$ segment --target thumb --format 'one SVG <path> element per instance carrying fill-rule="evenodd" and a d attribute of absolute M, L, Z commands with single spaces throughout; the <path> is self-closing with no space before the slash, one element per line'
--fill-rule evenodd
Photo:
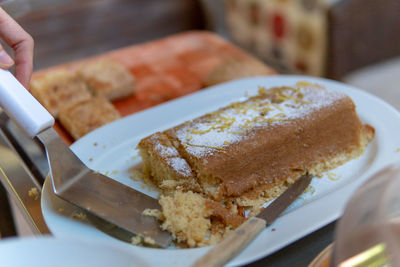
<path fill-rule="evenodd" d="M 0 44 L 0 68 L 7 69 L 11 68 L 14 64 L 14 61 L 8 54 Z"/>

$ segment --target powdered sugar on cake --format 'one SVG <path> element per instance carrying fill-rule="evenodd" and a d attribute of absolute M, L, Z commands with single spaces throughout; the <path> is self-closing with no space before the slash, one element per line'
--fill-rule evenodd
<path fill-rule="evenodd" d="M 155 151 L 162 155 L 166 155 L 168 157 L 174 157 L 179 156 L 179 154 L 175 147 L 162 145 L 154 136 L 152 139 L 156 144 L 154 148 Z"/>
<path fill-rule="evenodd" d="M 257 127 L 272 127 L 290 122 L 301 117 L 305 118 L 317 110 L 334 104 L 334 102 L 346 96 L 341 93 L 327 90 L 313 86 L 303 86 L 298 84 L 296 87 L 284 87 L 276 88 L 272 91 L 260 88 L 258 96 L 251 97 L 246 101 L 236 102 L 224 108 L 206 115 L 198 119 L 186 123 L 176 131 L 176 136 L 185 147 L 186 151 L 190 154 L 196 157 L 201 157 L 212 154 L 224 152 L 224 148 L 245 138 L 251 130 Z"/>
<path fill-rule="evenodd" d="M 178 157 L 172 157 L 174 158 L 169 158 L 167 161 L 168 164 L 173 167 L 175 171 L 179 172 L 181 175 L 189 177 L 190 175 L 191 177 L 191 169 L 186 160 L 182 158 Z"/>
<path fill-rule="evenodd" d="M 167 163 L 176 171 L 182 175 L 187 177 L 191 176 L 191 168 L 188 164 L 186 160 L 182 158 L 176 148 L 172 146 L 168 146 L 161 143 L 160 142 L 156 137 L 157 136 L 153 136 L 152 139 L 155 143 L 154 150 L 161 155 L 165 156 Z"/>

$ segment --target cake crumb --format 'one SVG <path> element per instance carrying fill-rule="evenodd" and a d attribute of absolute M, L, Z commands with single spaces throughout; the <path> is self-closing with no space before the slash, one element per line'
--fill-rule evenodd
<path fill-rule="evenodd" d="M 142 244 L 142 237 L 139 235 L 137 235 L 131 238 L 131 243 L 132 245 L 136 245 L 137 246 Z"/>
<path fill-rule="evenodd" d="M 162 214 L 162 212 L 160 210 L 156 209 L 145 209 L 142 213 L 142 215 L 147 216 L 154 217 L 158 219 L 160 219 Z"/>
<path fill-rule="evenodd" d="M 82 221 L 86 220 L 86 214 L 82 212 L 75 212 L 72 216 L 73 219 L 81 220 Z"/>
<path fill-rule="evenodd" d="M 28 191 L 28 193 L 29 197 L 34 198 L 32 199 L 37 200 L 39 198 L 40 194 L 37 188 L 33 187 Z"/>
<path fill-rule="evenodd" d="M 151 246 L 155 246 L 156 244 L 155 240 L 153 238 L 149 237 L 144 237 L 144 239 L 141 235 L 137 235 L 131 238 L 131 244 L 137 246 L 147 246 L 145 245 Z"/>
<path fill-rule="evenodd" d="M 143 241 L 144 243 L 152 246 L 156 245 L 155 240 L 153 238 L 149 237 L 145 237 Z"/>

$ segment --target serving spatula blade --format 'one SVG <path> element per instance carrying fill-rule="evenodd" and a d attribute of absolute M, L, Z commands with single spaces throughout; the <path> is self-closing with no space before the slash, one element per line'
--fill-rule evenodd
<path fill-rule="evenodd" d="M 61 198 L 121 228 L 137 235 L 148 237 L 149 242 L 162 247 L 167 247 L 173 238 L 167 231 L 162 231 L 156 218 L 143 215 L 144 209 L 159 209 L 160 207 L 157 200 L 90 169 L 76 156 L 53 129 L 54 119 L 47 111 L 15 78 L 10 72 L 0 69 L 0 104 L 9 116 L 25 133 L 31 137 L 37 136 L 45 147 L 50 170 L 54 193 Z"/>

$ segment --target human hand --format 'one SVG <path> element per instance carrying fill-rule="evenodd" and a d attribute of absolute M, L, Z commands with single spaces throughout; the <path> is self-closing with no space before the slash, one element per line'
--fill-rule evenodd
<path fill-rule="evenodd" d="M 1 44 L 0 45 L 0 68 L 9 69 L 15 64 L 15 77 L 19 80 L 21 84 L 27 88 L 29 87 L 29 82 L 31 77 L 33 66 L 33 54 L 34 42 L 31 36 L 11 17 L 0 7 L 0 38 L 10 47 L 14 50 L 14 60 L 10 57 Z"/>

